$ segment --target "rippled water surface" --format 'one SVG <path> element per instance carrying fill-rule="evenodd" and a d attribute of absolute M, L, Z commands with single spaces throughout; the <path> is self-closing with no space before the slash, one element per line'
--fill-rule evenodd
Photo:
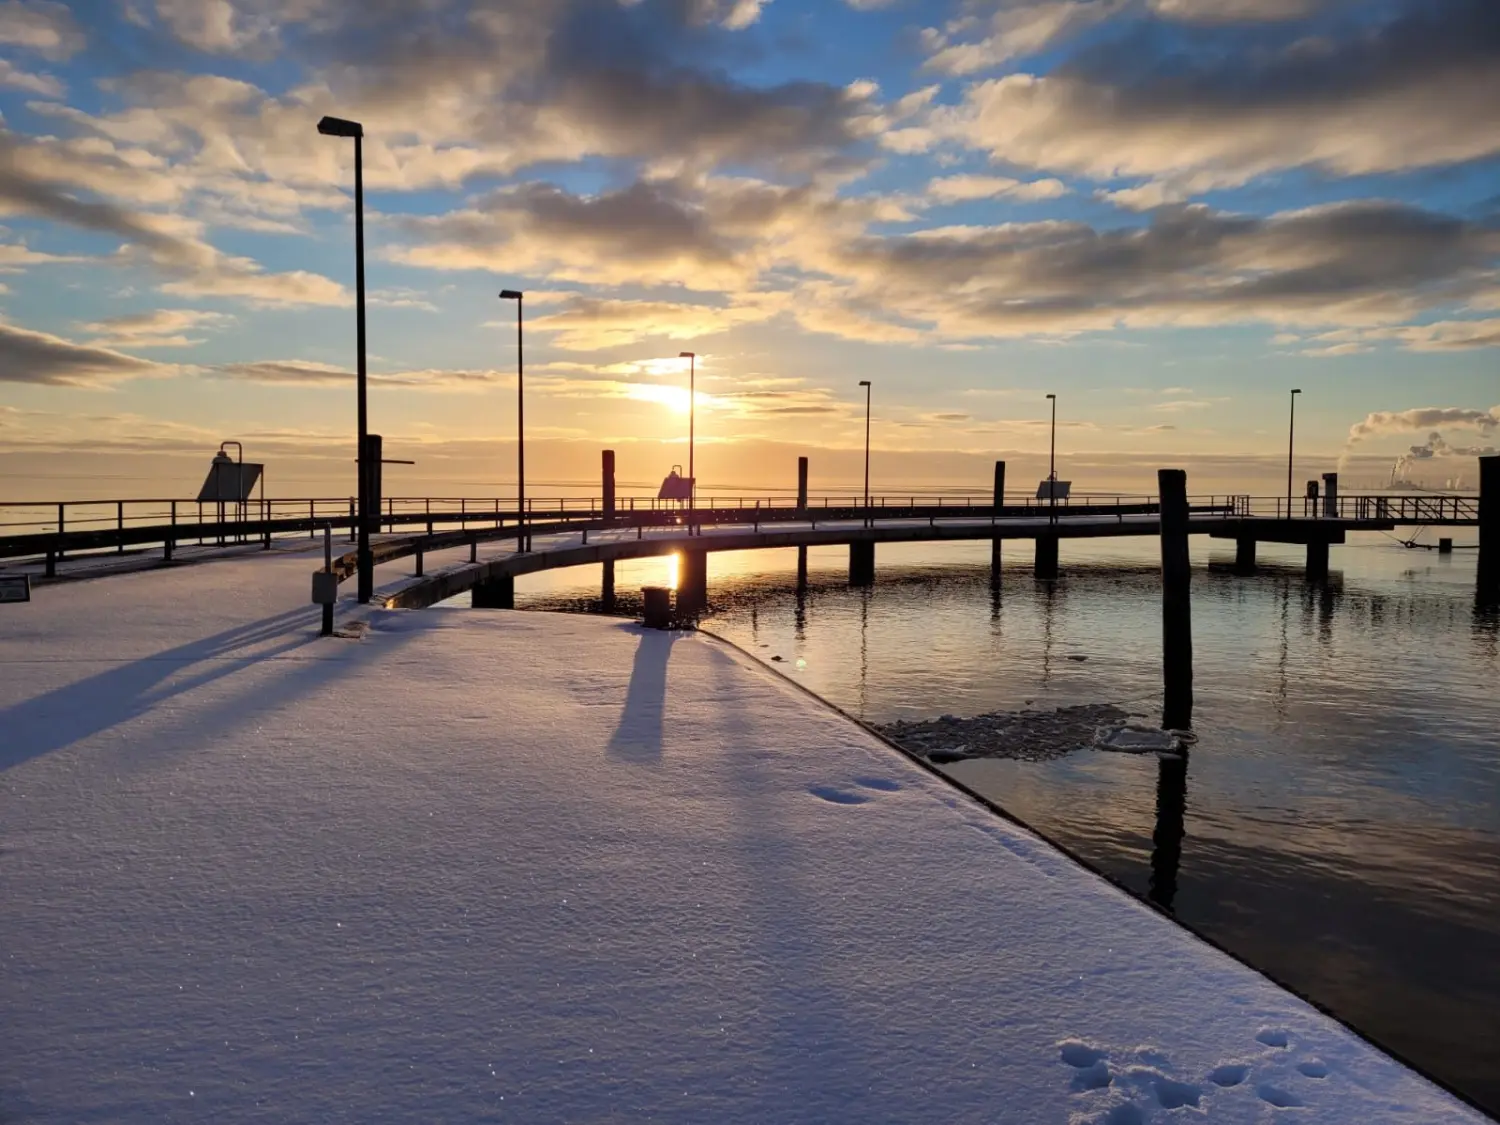
<path fill-rule="evenodd" d="M 1147 758 L 1082 751 L 1052 762 L 966 761 L 947 767 L 951 774 L 1135 891 L 1500 1116 L 1500 630 L 1473 607 L 1474 551 L 1444 556 L 1373 537 L 1334 548 L 1331 580 L 1321 588 L 1304 582 L 1298 549 L 1261 546 L 1262 569 L 1251 577 L 1231 572 L 1232 550 L 1194 541 L 1193 605 L 1198 741 L 1184 770 Z M 846 548 L 814 549 L 809 589 L 797 595 L 792 550 L 710 556 L 710 628 L 763 657 L 828 700 L 871 722 L 1108 701 L 1157 715 L 1160 690 L 1160 596 L 1154 539 L 1063 543 L 1064 578 L 1052 585 L 1032 580 L 1030 543 L 1010 544 L 999 587 L 990 582 L 988 544 L 881 545 L 874 588 L 848 589 Z M 598 569 L 523 578 L 516 591 L 522 607 L 585 608 L 597 594 Z M 670 577 L 667 560 L 619 565 L 621 594 Z"/>

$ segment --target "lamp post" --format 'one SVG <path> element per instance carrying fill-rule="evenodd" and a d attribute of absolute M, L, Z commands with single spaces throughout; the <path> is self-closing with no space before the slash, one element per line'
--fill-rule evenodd
<path fill-rule="evenodd" d="M 680 352 L 679 358 L 688 358 L 690 362 L 690 412 L 689 455 L 689 477 L 690 485 L 689 508 L 694 508 L 696 490 L 696 478 L 694 462 L 695 424 L 695 406 L 696 402 L 695 385 L 695 366 L 696 356 L 694 352 Z"/>
<path fill-rule="evenodd" d="M 1291 389 L 1290 396 L 1289 436 L 1287 483 L 1287 519 L 1292 517 L 1293 489 L 1293 462 L 1295 419 L 1295 407 L 1297 396 L 1302 393 L 1300 389 Z"/>
<path fill-rule="evenodd" d="M 861 380 L 858 385 L 865 388 L 867 393 L 865 439 L 864 476 L 864 497 L 863 504 L 865 511 L 865 526 L 870 526 L 870 493 L 869 489 L 870 469 L 870 430 L 872 385 L 870 380 Z"/>
<path fill-rule="evenodd" d="M 517 551 L 523 551 L 529 548 L 526 533 L 525 479 L 524 470 L 524 367 L 523 344 L 523 293 L 517 290 L 505 289 L 499 295 L 501 300 L 515 300 L 517 312 L 517 362 L 518 384 L 517 390 L 518 502 Z"/>
<path fill-rule="evenodd" d="M 1050 393 L 1045 396 L 1051 403 L 1051 415 L 1048 490 L 1049 500 L 1049 522 L 1056 523 L 1056 482 L 1055 459 L 1056 437 L 1056 411 L 1057 397 L 1055 393 Z"/>
<path fill-rule="evenodd" d="M 320 135 L 349 138 L 354 140 L 357 363 L 357 446 L 358 544 L 357 549 L 358 599 L 361 604 L 369 603 L 373 590 L 373 565 L 370 548 L 369 476 L 371 472 L 367 447 L 368 441 L 365 291 L 363 221 L 362 150 L 363 127 L 360 123 L 326 115 L 319 122 L 317 128 Z"/>

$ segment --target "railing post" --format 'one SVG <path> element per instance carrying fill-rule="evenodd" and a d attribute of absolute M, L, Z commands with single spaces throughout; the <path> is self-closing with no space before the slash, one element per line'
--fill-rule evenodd
<path fill-rule="evenodd" d="M 202 501 L 197 501 L 197 520 L 199 533 L 198 540 L 198 544 L 201 548 L 204 542 L 203 529 L 203 508 Z"/>
<path fill-rule="evenodd" d="M 117 554 L 124 554 L 123 531 L 124 520 L 123 515 L 123 509 L 124 505 L 123 501 L 117 501 L 117 532 L 120 537 L 120 540 L 117 545 Z"/>
<path fill-rule="evenodd" d="M 315 538 L 316 533 L 315 520 L 316 522 L 315 504 L 315 500 L 309 499 L 309 539 Z"/>
<path fill-rule="evenodd" d="M 171 526 L 164 545 L 164 561 L 172 561 L 177 515 L 177 502 L 173 500 L 170 507 L 170 522 Z"/>
<path fill-rule="evenodd" d="M 349 542 L 356 542 L 356 525 L 357 521 L 355 500 L 352 497 L 349 502 Z"/>
<path fill-rule="evenodd" d="M 65 532 L 65 503 L 59 502 L 57 506 L 58 510 L 58 532 L 59 538 L 56 551 L 58 559 L 63 557 L 62 537 Z"/>
<path fill-rule="evenodd" d="M 321 623 L 321 635 L 326 636 L 332 635 L 334 620 L 334 605 L 330 602 L 322 604 Z M 325 573 L 332 573 L 332 522 L 324 524 Z"/>

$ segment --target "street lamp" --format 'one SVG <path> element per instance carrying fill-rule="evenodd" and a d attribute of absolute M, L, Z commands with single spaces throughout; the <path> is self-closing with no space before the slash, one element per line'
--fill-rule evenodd
<path fill-rule="evenodd" d="M 1290 395 L 1289 439 L 1288 454 L 1287 491 L 1287 518 L 1291 518 L 1292 514 L 1293 490 L 1293 461 L 1296 397 L 1302 393 L 1300 389 L 1291 389 Z"/>
<path fill-rule="evenodd" d="M 866 388 L 867 399 L 865 442 L 864 479 L 864 494 L 865 526 L 870 526 L 870 495 L 869 490 L 870 468 L 870 434 L 871 400 L 872 386 L 870 380 L 861 380 L 858 385 Z"/>
<path fill-rule="evenodd" d="M 1056 411 L 1057 397 L 1055 393 L 1050 393 L 1045 396 L 1051 403 L 1051 428 L 1049 462 L 1049 522 L 1056 522 L 1056 482 L 1055 459 L 1056 435 Z"/>
<path fill-rule="evenodd" d="M 690 424 L 689 447 L 689 476 L 690 485 L 689 508 L 693 508 L 696 494 L 696 478 L 694 462 L 695 420 L 695 364 L 696 356 L 694 352 L 683 351 L 679 353 L 679 358 L 688 358 L 690 362 Z"/>
<path fill-rule="evenodd" d="M 363 129 L 361 123 L 325 115 L 318 123 L 317 130 L 321 135 L 354 139 L 355 193 L 356 312 L 357 336 L 357 400 L 358 544 L 357 549 L 358 599 L 361 604 L 370 602 L 373 590 L 373 564 L 370 548 L 370 459 L 368 453 L 367 384 L 362 165 L 362 147 Z"/>
<path fill-rule="evenodd" d="M 524 373 L 523 350 L 523 293 L 517 290 L 505 289 L 498 295 L 501 300 L 515 300 L 517 310 L 517 360 L 518 386 L 517 390 L 518 500 L 517 551 L 527 550 L 529 545 L 525 536 L 526 521 L 524 459 Z"/>

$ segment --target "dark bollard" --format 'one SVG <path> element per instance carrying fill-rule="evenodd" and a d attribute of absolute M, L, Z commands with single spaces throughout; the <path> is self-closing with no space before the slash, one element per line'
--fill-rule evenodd
<path fill-rule="evenodd" d="M 808 468 L 809 462 L 806 456 L 798 457 L 798 497 L 797 506 L 799 511 L 805 510 L 807 506 L 808 494 Z"/>
<path fill-rule="evenodd" d="M 808 578 L 808 561 L 807 546 L 797 546 L 797 590 L 806 590 Z"/>
<path fill-rule="evenodd" d="M 1326 541 L 1314 541 L 1308 543 L 1306 559 L 1306 579 L 1311 582 L 1322 582 L 1327 580 L 1329 574 L 1330 544 Z"/>
<path fill-rule="evenodd" d="M 472 607 L 478 609 L 514 609 L 514 576 L 502 574 L 476 584 L 472 591 Z"/>
<path fill-rule="evenodd" d="M 1257 568 L 1256 557 L 1257 542 L 1252 539 L 1238 539 L 1236 543 L 1236 569 L 1244 574 L 1252 572 Z"/>
<path fill-rule="evenodd" d="M 606 521 L 612 521 L 615 516 L 616 502 L 615 479 L 615 451 L 605 449 L 602 453 L 602 518 Z M 613 600 L 612 581 L 610 599 Z"/>
<path fill-rule="evenodd" d="M 1163 727 L 1169 729 L 1190 728 L 1193 704 L 1193 668 L 1190 597 L 1189 513 L 1184 470 L 1158 470 L 1159 481 L 1163 594 L 1163 668 L 1164 678 Z"/>
<path fill-rule="evenodd" d="M 45 576 L 49 578 L 56 578 L 56 564 L 60 551 L 53 549 L 48 549 L 45 562 Z"/>
<path fill-rule="evenodd" d="M 849 567 L 849 586 L 862 587 L 873 585 L 875 578 L 875 542 L 855 542 L 850 544 Z"/>
<path fill-rule="evenodd" d="M 999 518 L 1003 510 L 1006 470 L 1006 462 L 996 460 L 994 470 L 993 505 L 995 518 Z M 998 578 L 1001 570 L 1002 562 L 1002 539 L 997 536 L 991 540 L 991 565 L 992 579 Z"/>
<path fill-rule="evenodd" d="M 1479 542 L 1479 556 L 1476 593 L 1480 605 L 1500 605 L 1500 456 L 1480 457 Z"/>
<path fill-rule="evenodd" d="M 421 577 L 424 575 L 424 552 L 419 546 L 414 554 L 415 566 L 415 577 Z"/>
<path fill-rule="evenodd" d="M 643 605 L 643 624 L 648 628 L 664 630 L 670 628 L 672 616 L 672 592 L 670 588 L 659 586 L 649 586 L 642 589 Z"/>
<path fill-rule="evenodd" d="M 605 560 L 602 565 L 601 608 L 604 613 L 613 613 L 616 607 L 615 560 Z"/>
<path fill-rule="evenodd" d="M 1039 536 L 1035 542 L 1034 576 L 1038 579 L 1047 581 L 1056 580 L 1059 576 L 1059 538 L 1055 536 Z"/>
<path fill-rule="evenodd" d="M 692 617 L 707 606 L 707 591 L 706 568 L 707 552 L 702 550 L 685 550 L 679 554 L 679 573 L 676 602 L 679 614 Z"/>
<path fill-rule="evenodd" d="M 1445 537 L 1438 540 L 1438 548 L 1439 554 L 1444 555 L 1452 554 L 1453 550 L 1453 539 Z"/>

